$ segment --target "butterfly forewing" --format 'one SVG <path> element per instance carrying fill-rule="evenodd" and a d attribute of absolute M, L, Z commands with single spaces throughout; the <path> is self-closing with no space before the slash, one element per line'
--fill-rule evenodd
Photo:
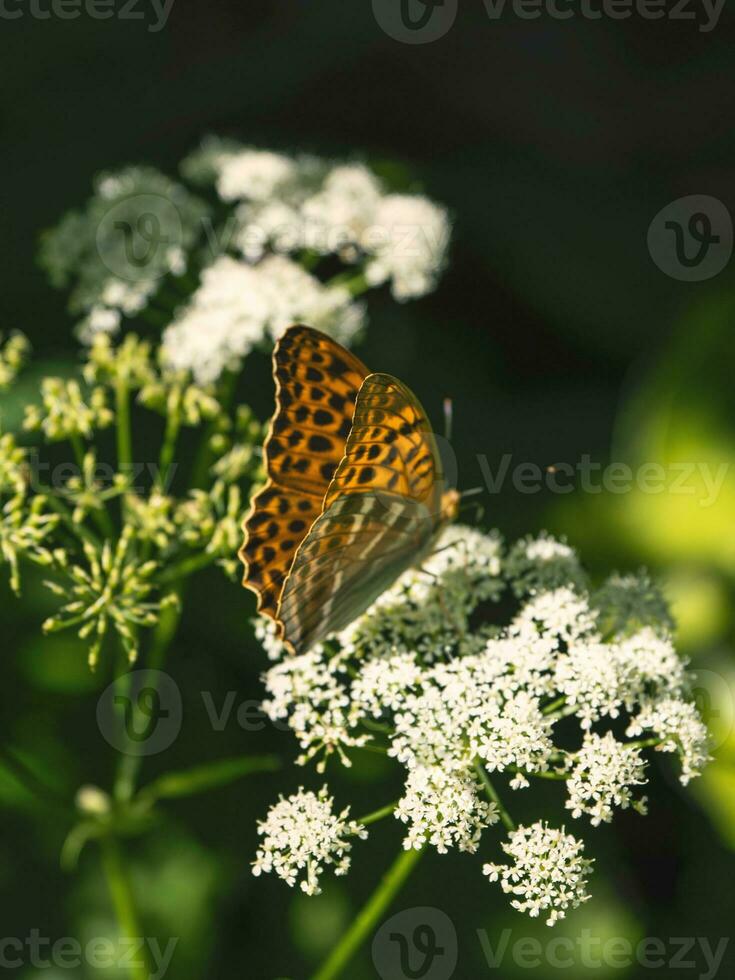
<path fill-rule="evenodd" d="M 273 364 L 276 387 L 276 410 L 263 448 L 268 482 L 254 498 L 244 522 L 245 541 L 239 555 L 245 566 L 243 584 L 258 595 L 258 611 L 275 619 L 279 597 L 297 548 L 322 510 L 325 493 L 343 455 L 352 420 L 357 393 L 368 371 L 360 361 L 327 336 L 308 327 L 296 326 L 286 331 L 274 350 Z"/>
<path fill-rule="evenodd" d="M 323 511 L 298 549 L 285 583 L 277 612 L 285 641 L 300 652 L 346 626 L 406 569 L 419 560 L 433 538 L 440 520 L 441 489 L 437 448 L 425 414 L 416 398 L 405 385 L 388 375 L 374 374 L 365 379 L 359 392 L 353 422 L 344 455 L 325 498 Z"/>
<path fill-rule="evenodd" d="M 369 371 L 359 360 L 327 336 L 307 327 L 293 327 L 286 332 L 277 345 L 273 357 L 277 407 L 264 448 L 268 475 L 276 483 L 300 491 L 307 491 L 323 499 L 326 490 L 342 458 L 351 428 L 358 391 Z"/>

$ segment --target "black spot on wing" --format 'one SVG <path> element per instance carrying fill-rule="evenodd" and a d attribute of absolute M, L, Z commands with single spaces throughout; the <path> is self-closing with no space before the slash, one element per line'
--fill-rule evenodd
<path fill-rule="evenodd" d="M 308 445 L 309 450 L 320 453 L 332 451 L 332 443 L 330 439 L 320 435 L 313 435 L 309 438 Z"/>

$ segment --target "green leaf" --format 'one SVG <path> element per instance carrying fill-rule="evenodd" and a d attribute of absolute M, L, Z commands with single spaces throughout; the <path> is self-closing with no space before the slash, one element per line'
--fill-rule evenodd
<path fill-rule="evenodd" d="M 163 775 L 142 790 L 140 796 L 147 801 L 185 797 L 229 784 L 241 778 L 255 773 L 277 771 L 281 764 L 276 756 L 252 756 L 227 759 L 181 771 Z"/>

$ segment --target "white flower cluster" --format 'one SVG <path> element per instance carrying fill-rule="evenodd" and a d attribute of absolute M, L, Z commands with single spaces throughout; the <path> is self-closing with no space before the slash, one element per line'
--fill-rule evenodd
<path fill-rule="evenodd" d="M 509 841 L 502 848 L 513 861 L 511 865 L 491 863 L 484 865 L 483 872 L 493 881 L 499 881 L 505 893 L 515 896 L 511 903 L 513 907 L 534 917 L 545 913 L 547 925 L 552 926 L 569 911 L 590 899 L 585 887 L 594 862 L 582 857 L 584 846 L 579 840 L 561 830 L 551 828 L 540 821 L 529 827 L 520 827 L 509 835 Z"/>
<path fill-rule="evenodd" d="M 98 333 L 113 334 L 119 331 L 123 318 L 136 315 L 146 307 L 165 279 L 173 283 L 186 272 L 189 258 L 200 236 L 210 208 L 204 201 L 192 195 L 187 188 L 151 167 L 133 167 L 99 175 L 94 182 L 94 192 L 81 210 L 68 212 L 56 227 L 43 235 L 39 259 L 56 287 L 72 287 L 69 305 L 72 312 L 84 316 L 77 328 L 82 340 L 87 343 Z"/>
<path fill-rule="evenodd" d="M 368 735 L 352 735 L 359 719 L 359 709 L 350 703 L 349 693 L 341 679 L 338 663 L 325 661 L 319 653 L 311 652 L 285 660 L 270 670 L 268 677 L 268 689 L 271 696 L 261 707 L 272 721 L 287 719 L 305 753 L 298 761 L 302 764 L 324 750 L 337 749 L 345 763 L 349 766 L 349 759 L 342 749 L 346 747 L 362 746 L 370 740 Z"/>
<path fill-rule="evenodd" d="M 188 305 L 182 309 L 163 335 L 163 354 L 166 364 L 172 368 L 190 370 L 200 384 L 215 382 L 226 368 L 237 369 L 244 357 L 257 347 L 275 341 L 291 324 L 303 321 L 330 334 L 343 344 L 351 345 L 363 326 L 364 306 L 352 301 L 348 290 L 341 286 L 326 286 L 296 263 L 283 256 L 269 256 L 256 266 L 223 255 L 203 272 L 201 284 Z"/>
<path fill-rule="evenodd" d="M 460 851 L 476 853 L 483 829 L 497 822 L 499 818 L 495 804 L 484 801 L 479 794 L 476 777 L 470 772 L 446 770 L 439 766 L 417 766 L 410 771 L 406 783 L 405 794 L 395 811 L 395 816 L 410 827 L 404 842 L 404 849 L 420 849 L 427 843 L 435 847 L 438 853 L 446 853 L 450 847 L 456 846 Z"/>
<path fill-rule="evenodd" d="M 665 698 L 657 700 L 651 700 L 636 717 L 630 725 L 626 734 L 630 736 L 639 736 L 648 731 L 652 732 L 661 743 L 656 747 L 663 752 L 678 753 L 681 761 L 682 769 L 680 780 L 683 785 L 687 785 L 691 780 L 699 775 L 710 760 L 709 749 L 709 733 L 695 705 L 677 697 Z"/>
<path fill-rule="evenodd" d="M 575 551 L 565 542 L 556 539 L 547 534 L 543 534 L 536 538 L 527 537 L 517 542 L 511 550 L 506 561 L 506 574 L 514 582 L 514 590 L 519 597 L 538 591 L 555 589 L 556 587 L 573 585 L 582 588 L 586 586 L 586 578 Z"/>
<path fill-rule="evenodd" d="M 613 805 L 625 809 L 633 805 L 640 813 L 645 813 L 645 797 L 634 801 L 632 787 L 646 784 L 645 771 L 646 764 L 638 747 L 618 742 L 610 731 L 603 736 L 588 733 L 581 748 L 574 758 L 573 768 L 567 786 L 569 797 L 566 805 L 572 812 L 573 817 L 578 818 L 584 813 L 589 814 L 593 827 L 613 819 Z"/>
<path fill-rule="evenodd" d="M 648 708 L 651 698 L 656 702 L 665 697 L 685 698 L 688 690 L 688 681 L 685 663 L 677 654 L 669 637 L 660 637 L 649 627 L 629 637 L 605 643 L 596 635 L 584 641 L 570 645 L 568 652 L 559 658 L 555 667 L 555 681 L 557 689 L 566 696 L 569 705 L 573 706 L 583 729 L 590 729 L 594 723 L 605 717 L 616 719 L 623 709 L 631 713 L 639 706 L 644 705 Z"/>
<path fill-rule="evenodd" d="M 286 157 L 273 152 L 261 150 L 250 150 L 223 156 L 217 184 L 218 191 L 222 200 L 231 201 L 246 198 L 255 201 L 264 201 L 274 195 L 281 186 L 294 176 L 295 164 Z"/>
<path fill-rule="evenodd" d="M 77 335 L 83 344 L 92 345 L 99 334 L 111 336 L 117 334 L 121 327 L 123 316 L 133 317 L 144 309 L 158 285 L 156 280 L 127 281 L 123 279 L 113 277 L 108 279 L 102 286 L 98 300 L 77 326 Z M 179 249 L 169 251 L 168 259 L 173 271 L 180 269 L 185 265 L 183 254 Z"/>
<path fill-rule="evenodd" d="M 477 851 L 485 829 L 502 817 L 507 828 L 513 825 L 489 779 L 498 775 L 510 790 L 526 789 L 536 777 L 566 787 L 566 805 L 574 817 L 587 816 L 594 826 L 612 819 L 614 808 L 646 810 L 636 788 L 647 784 L 645 750 L 651 748 L 680 754 L 683 783 L 699 773 L 707 760 L 707 732 L 690 697 L 687 672 L 672 643 L 666 615 L 658 626 L 641 626 L 640 611 L 664 604 L 647 579 L 639 578 L 646 598 L 638 602 L 632 582 L 625 582 L 623 613 L 618 609 L 619 632 L 603 636 L 599 620 L 610 621 L 610 588 L 602 610 L 595 605 L 574 550 L 548 536 L 520 541 L 505 556 L 500 537 L 455 525 L 445 530 L 422 567 L 407 572 L 348 629 L 300 657 L 285 656 L 267 672 L 265 709 L 272 719 L 287 720 L 303 749 L 300 761 L 320 755 L 322 767 L 332 752 L 347 760 L 354 750 L 368 746 L 396 760 L 405 770 L 405 788 L 394 814 L 406 827 L 404 846 Z M 576 839 L 540 823 L 512 834 L 506 850 L 517 862 L 508 868 L 488 865 L 520 910 L 547 914 L 551 923 L 585 899 L 585 882 L 590 868 Z M 557 726 L 565 719 L 576 721 L 580 748 L 569 750 L 569 721 L 565 722 L 563 741 L 557 738 Z M 620 741 L 604 724 L 625 716 L 627 727 L 627 741 Z M 499 618 L 509 601 L 515 608 L 508 621 Z M 278 645 L 269 639 L 270 656 L 278 656 Z"/>
<path fill-rule="evenodd" d="M 339 163 L 307 155 L 290 155 L 210 138 L 180 164 L 184 182 L 174 181 L 150 167 L 132 167 L 99 176 L 84 210 L 70 212 L 43 240 L 40 259 L 54 285 L 73 288 L 69 307 L 82 317 L 77 326 L 78 337 L 89 346 L 97 336 L 115 336 L 136 316 L 165 327 L 164 353 L 171 365 L 193 371 L 201 383 L 215 382 L 225 368 L 236 367 L 253 347 L 274 341 L 287 326 L 303 320 L 349 345 L 364 325 L 364 309 L 354 298 L 369 289 L 387 284 L 399 302 L 423 296 L 433 290 L 445 266 L 451 227 L 447 211 L 420 194 L 392 192 L 369 167 L 361 163 Z M 189 192 L 189 181 L 208 189 L 209 200 Z"/>
<path fill-rule="evenodd" d="M 424 197 L 411 194 L 387 193 L 376 175 L 361 163 L 332 165 L 311 157 L 295 158 L 254 148 L 237 149 L 224 149 L 212 160 L 218 194 L 227 202 L 241 202 L 237 214 L 239 227 L 233 243 L 249 261 L 259 261 L 269 248 L 277 253 L 309 252 L 321 256 L 332 254 L 349 263 L 360 263 L 370 286 L 390 283 L 394 297 L 401 301 L 425 295 L 433 289 L 445 262 L 450 230 L 447 212 Z"/>
<path fill-rule="evenodd" d="M 333 867 L 335 875 L 344 875 L 349 870 L 350 862 L 351 838 L 365 839 L 368 835 L 364 828 L 354 821 L 348 821 L 349 808 L 345 808 L 338 816 L 333 810 L 333 800 L 324 786 L 318 795 L 302 789 L 286 799 L 282 798 L 271 810 L 266 819 L 258 824 L 258 833 L 263 839 L 253 865 L 253 874 L 274 873 L 292 887 L 300 877 L 300 888 L 308 895 L 320 894 L 319 878 L 326 866 Z"/>

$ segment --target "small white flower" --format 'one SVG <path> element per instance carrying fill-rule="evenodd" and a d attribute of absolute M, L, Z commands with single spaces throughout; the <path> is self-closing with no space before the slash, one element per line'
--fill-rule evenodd
<path fill-rule="evenodd" d="M 541 914 L 547 915 L 546 924 L 552 926 L 566 915 L 567 911 L 578 907 L 590 898 L 585 887 L 594 862 L 582 857 L 584 844 L 562 830 L 553 829 L 541 821 L 527 827 L 520 827 L 509 835 L 509 840 L 502 848 L 514 862 L 509 865 L 489 863 L 484 866 L 483 873 L 493 881 L 499 881 L 505 893 L 515 896 L 511 903 L 514 908 L 535 918 Z"/>
<path fill-rule="evenodd" d="M 256 638 L 263 648 L 270 660 L 277 661 L 281 659 L 286 651 L 286 647 L 278 635 L 278 628 L 276 622 L 270 618 L 265 616 L 261 616 L 253 620 L 254 629 Z"/>
<path fill-rule="evenodd" d="M 581 637 L 593 635 L 595 631 L 595 616 L 586 597 L 580 595 L 568 587 L 562 587 L 540 593 L 529 600 L 514 621 L 511 632 L 515 635 L 528 638 L 538 635 L 567 643 L 572 642 Z"/>
<path fill-rule="evenodd" d="M 369 659 L 351 686 L 350 695 L 353 702 L 361 707 L 367 713 L 378 719 L 386 710 L 396 711 L 404 704 L 408 692 L 417 690 L 423 681 L 424 669 L 414 653 L 402 653 L 382 658 Z"/>
<path fill-rule="evenodd" d="M 98 333 L 111 334 L 117 333 L 120 327 L 121 317 L 120 310 L 101 306 L 96 306 L 91 309 L 86 321 L 86 334 L 88 343 L 90 337 Z"/>
<path fill-rule="evenodd" d="M 424 197 L 394 194 L 383 198 L 376 210 L 372 226 L 365 231 L 362 242 L 364 250 L 372 256 L 366 267 L 367 280 L 374 286 L 390 280 L 394 297 L 400 301 L 425 295 L 432 290 L 445 263 L 450 231 L 447 212 Z"/>
<path fill-rule="evenodd" d="M 545 535 L 535 539 L 530 540 L 525 546 L 525 554 L 528 559 L 532 561 L 548 561 L 561 558 L 572 558 L 576 555 L 571 547 L 549 536 Z"/>
<path fill-rule="evenodd" d="M 333 868 L 336 875 L 346 875 L 350 865 L 351 838 L 365 839 L 367 835 L 365 828 L 356 822 L 348 820 L 349 806 L 338 815 L 333 812 L 333 801 L 325 785 L 317 795 L 302 788 L 287 799 L 281 798 L 270 810 L 265 820 L 258 823 L 258 833 L 263 839 L 253 864 L 253 874 L 274 873 L 292 887 L 299 879 L 301 889 L 308 895 L 320 894 L 319 878 L 327 867 Z"/>
<path fill-rule="evenodd" d="M 569 587 L 581 591 L 586 585 L 586 578 L 575 551 L 567 544 L 544 533 L 536 538 L 526 537 L 517 542 L 511 550 L 506 561 L 505 571 L 516 595 L 520 597 L 542 591 L 550 591 L 562 587 Z"/>
<path fill-rule="evenodd" d="M 567 783 L 569 798 L 566 805 L 572 812 L 573 817 L 578 818 L 584 813 L 589 814 L 593 826 L 610 822 L 613 816 L 613 807 L 627 808 L 631 805 L 640 811 L 645 811 L 645 798 L 634 801 L 632 788 L 646 784 L 645 770 L 646 764 L 638 747 L 618 742 L 610 732 L 602 736 L 587 733 L 582 747 L 574 757 L 572 771 Z"/>
<path fill-rule="evenodd" d="M 268 151 L 258 150 L 243 150 L 242 152 L 224 155 L 220 160 L 217 189 L 222 199 L 228 201 L 243 199 L 262 201 L 272 196 L 280 186 L 293 177 L 296 172 L 296 164 L 286 156 Z"/>

